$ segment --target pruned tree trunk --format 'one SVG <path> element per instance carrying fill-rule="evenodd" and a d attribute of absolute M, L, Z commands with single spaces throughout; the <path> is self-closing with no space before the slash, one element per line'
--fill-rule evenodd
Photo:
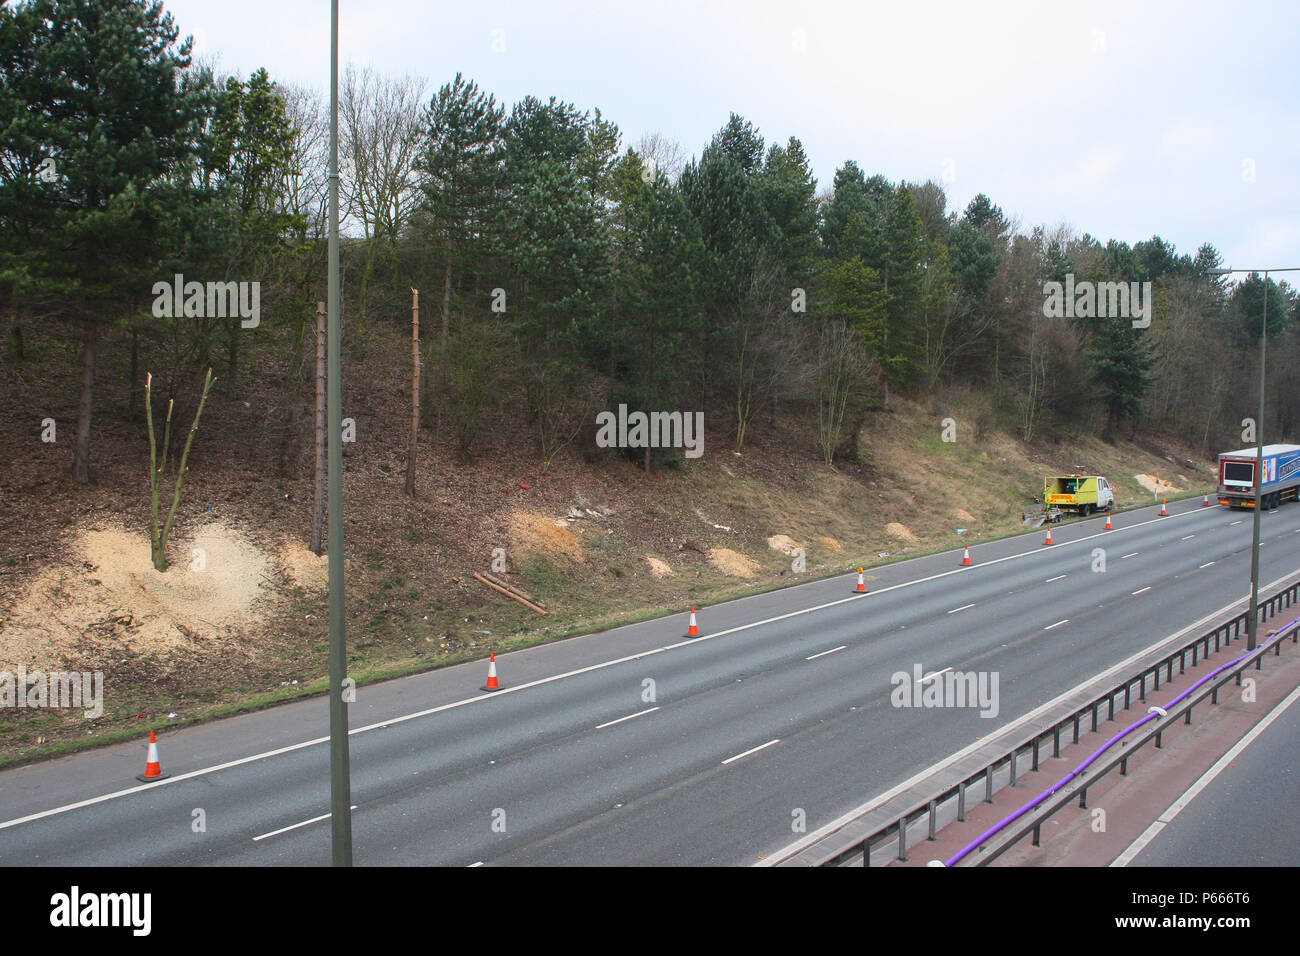
<path fill-rule="evenodd" d="M 130 381 L 130 386 L 128 390 L 128 415 L 133 415 L 137 406 L 137 392 L 135 384 L 138 379 L 138 331 L 132 328 L 131 336 Z"/>
<path fill-rule="evenodd" d="M 293 464 L 296 457 L 296 443 L 295 438 L 297 429 L 299 413 L 298 405 L 291 393 L 288 405 L 288 409 L 282 434 L 282 440 L 279 464 L 279 480 L 287 480 L 293 474 Z"/>
<path fill-rule="evenodd" d="M 440 392 L 444 399 L 435 406 L 435 433 L 440 436 L 442 427 L 442 407 L 445 403 L 448 385 L 448 372 L 447 367 L 448 357 L 450 314 L 453 265 L 451 255 L 451 247 L 449 242 L 445 267 L 442 303 L 442 320 L 439 362 Z"/>
<path fill-rule="evenodd" d="M 228 343 L 228 358 L 229 368 L 228 372 L 229 386 L 233 393 L 237 380 L 240 319 L 235 318 L 228 325 L 229 338 Z"/>
<path fill-rule="evenodd" d="M 449 318 L 452 284 L 452 263 L 449 249 L 445 270 L 443 294 L 442 311 L 441 347 L 445 356 L 448 345 L 449 337 Z"/>
<path fill-rule="evenodd" d="M 412 381 L 412 400 L 411 431 L 405 482 L 405 493 L 410 496 L 416 496 L 415 476 L 419 426 L 420 372 L 418 306 L 418 290 L 412 287 L 412 360 L 413 364 Z M 446 346 L 444 338 L 443 352 L 445 356 Z"/>
<path fill-rule="evenodd" d="M 11 357 L 16 363 L 25 360 L 22 326 L 18 315 L 16 286 L 12 286 L 9 304 L 9 325 L 8 346 Z"/>
<path fill-rule="evenodd" d="M 86 321 L 83 335 L 82 378 L 72 471 L 73 480 L 84 485 L 90 482 L 89 470 L 90 433 L 93 408 L 93 390 L 96 371 L 99 334 L 99 324 L 94 321 Z"/>
<path fill-rule="evenodd" d="M 316 317 L 316 361 L 315 444 L 315 467 L 314 472 L 315 484 L 313 508 L 313 524 L 311 549 L 318 557 L 323 553 L 323 527 L 326 480 L 326 430 L 325 417 L 326 411 L 325 352 L 326 348 L 324 319 L 325 303 L 318 301 Z"/>
<path fill-rule="evenodd" d="M 152 561 L 156 570 L 163 573 L 166 569 L 166 545 L 179 505 L 188 468 L 188 457 L 213 380 L 210 367 L 206 374 L 202 394 L 181 458 L 175 480 L 173 500 L 165 522 L 159 527 L 159 489 L 169 450 L 171 419 L 174 403 L 169 399 L 161 457 L 158 453 L 152 419 L 151 375 L 146 377 L 145 398 L 151 458 L 151 522 L 150 529 Z"/>
<path fill-rule="evenodd" d="M 19 362 L 24 360 L 25 356 L 22 327 L 18 319 L 14 318 L 11 324 L 8 339 L 8 346 L 11 357 L 14 361 Z"/>

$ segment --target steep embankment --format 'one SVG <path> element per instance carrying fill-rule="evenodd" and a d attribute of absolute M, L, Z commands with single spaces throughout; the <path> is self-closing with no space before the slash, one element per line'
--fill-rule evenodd
<path fill-rule="evenodd" d="M 473 463 L 456 462 L 448 436 L 422 434 L 417 499 L 403 495 L 407 401 L 386 351 L 372 345 L 350 368 L 346 414 L 357 421 L 357 440 L 346 455 L 346 559 L 350 671 L 358 680 L 434 666 L 816 576 L 1011 533 L 1048 473 L 1075 471 L 1108 475 L 1123 506 L 1151 501 L 1154 480 L 1171 495 L 1210 488 L 1213 467 L 1188 461 L 1184 450 L 1150 441 L 1109 446 L 1091 437 L 1033 447 L 997 430 L 975 436 L 985 397 L 961 391 L 923 405 L 902 398 L 872 415 L 860 436 L 860 462 L 829 469 L 817 459 L 812 438 L 792 415 L 756 432 L 741 455 L 731 451 L 724 421 L 710 421 L 704 456 L 646 474 L 628 460 L 591 461 L 567 448 L 544 475 L 509 404 L 490 422 Z M 327 645 L 324 560 L 307 551 L 311 522 L 310 386 L 269 362 L 208 402 L 165 573 L 151 568 L 147 537 L 147 446 L 141 418 L 126 415 L 125 371 L 110 364 L 101 378 L 95 440 L 95 485 L 78 487 L 66 477 L 76 397 L 66 355 L 40 348 L 7 381 L 0 426 L 1 477 L 0 669 L 103 671 L 105 678 L 104 714 L 93 721 L 77 710 L 6 709 L 0 713 L 0 759 L 26 758 L 83 739 L 103 740 L 150 725 L 207 716 L 320 689 Z M 472 579 L 473 571 L 491 572 L 547 605 L 544 618 Z M 41 420 L 55 417 L 59 441 L 41 442 Z M 956 441 L 941 440 L 942 420 L 955 419 Z M 52 401 L 41 385 L 61 381 Z M 291 390 L 299 406 L 291 411 L 282 397 Z"/>

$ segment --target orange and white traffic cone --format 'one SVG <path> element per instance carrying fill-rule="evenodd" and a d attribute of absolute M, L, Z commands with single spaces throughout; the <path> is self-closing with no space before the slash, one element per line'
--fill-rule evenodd
<path fill-rule="evenodd" d="M 690 613 L 689 624 L 687 634 L 684 636 L 691 637 L 695 637 L 700 635 L 699 629 L 697 625 L 695 607 L 692 605 Z"/>
<path fill-rule="evenodd" d="M 495 662 L 495 655 L 493 651 L 490 655 L 489 667 L 487 683 L 480 689 L 486 691 L 495 691 L 500 689 Z"/>
<path fill-rule="evenodd" d="M 972 564 L 970 557 L 969 550 L 968 546 L 964 548 L 964 553 L 963 558 L 961 564 L 964 566 L 968 566 Z"/>
<path fill-rule="evenodd" d="M 1167 503 L 1167 499 L 1162 499 L 1162 506 L 1160 516 L 1167 516 L 1167 511 L 1166 507 Z"/>
<path fill-rule="evenodd" d="M 1203 507 L 1206 507 L 1210 506 L 1210 502 L 1209 498 L 1208 493 L 1204 495 L 1203 503 Z"/>
<path fill-rule="evenodd" d="M 1046 539 L 1045 537 L 1044 545 L 1053 545 L 1050 523 L 1047 529 Z"/>
<path fill-rule="evenodd" d="M 867 591 L 865 584 L 863 568 L 859 567 L 857 570 L 858 576 L 857 584 L 853 593 L 866 593 Z"/>
<path fill-rule="evenodd" d="M 1107 515 L 1107 519 L 1106 523 L 1104 527 L 1105 530 L 1113 530 L 1113 527 L 1110 513 L 1108 511 Z"/>
<path fill-rule="evenodd" d="M 143 782 L 151 782 L 164 779 L 171 776 L 161 771 L 155 732 L 150 730 L 145 773 L 137 775 L 137 779 Z"/>

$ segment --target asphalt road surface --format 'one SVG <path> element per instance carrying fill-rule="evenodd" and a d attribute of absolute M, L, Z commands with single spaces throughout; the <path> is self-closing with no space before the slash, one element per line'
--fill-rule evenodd
<path fill-rule="evenodd" d="M 1130 866 L 1205 866 L 1230 867 L 1263 866 L 1293 867 L 1300 864 L 1300 848 L 1295 841 L 1295 821 L 1300 818 L 1300 762 L 1296 756 L 1296 741 L 1300 739 L 1300 691 L 1280 705 L 1275 717 L 1251 740 L 1241 742 L 1238 752 L 1230 752 L 1193 787 L 1161 815 L 1161 820 L 1138 841 L 1145 844 L 1126 864 Z"/>
<path fill-rule="evenodd" d="M 1243 598 L 1249 591 L 1251 514 L 1182 501 L 1163 519 L 1154 507 L 1116 517 L 1116 531 L 1103 532 L 1104 517 L 1058 526 L 1053 547 L 1042 546 L 1042 532 L 974 547 L 972 568 L 959 567 L 960 550 L 876 569 L 867 596 L 853 596 L 854 574 L 699 610 L 702 639 L 684 640 L 685 614 L 497 657 L 503 692 L 480 694 L 486 664 L 474 663 L 360 689 L 350 716 L 354 852 L 357 865 L 741 865 L 755 862 L 824 824 L 1163 638 Z M 169 781 L 140 786 L 143 745 L 121 745 L 0 773 L 0 863 L 11 865 L 326 865 L 330 860 L 326 705 L 319 699 L 165 734 L 159 742 Z M 982 717 L 979 707 L 896 707 L 894 675 L 913 688 L 914 667 L 926 676 L 949 669 L 997 678 L 996 716 Z M 1280 579 L 1300 568 L 1300 506 L 1286 505 L 1263 516 L 1262 583 Z"/>

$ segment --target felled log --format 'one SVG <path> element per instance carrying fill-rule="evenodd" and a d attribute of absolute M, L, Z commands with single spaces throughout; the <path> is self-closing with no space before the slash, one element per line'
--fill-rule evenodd
<path fill-rule="evenodd" d="M 484 584 L 541 615 L 546 615 L 547 611 L 528 600 L 515 594 L 503 587 L 488 580 L 482 575 L 475 571 L 472 576 L 476 580 Z"/>

